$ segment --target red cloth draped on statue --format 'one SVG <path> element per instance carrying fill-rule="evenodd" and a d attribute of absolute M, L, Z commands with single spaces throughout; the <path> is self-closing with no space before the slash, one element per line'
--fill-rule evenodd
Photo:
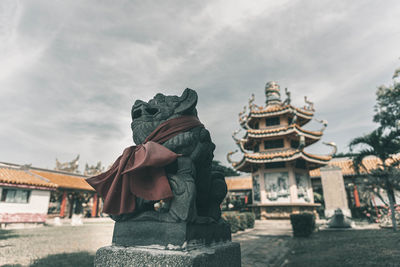
<path fill-rule="evenodd" d="M 142 144 L 126 148 L 123 153 L 115 162 L 109 170 L 99 175 L 85 179 L 97 192 L 103 199 L 103 212 L 110 214 L 116 215 L 133 212 L 135 210 L 136 196 L 148 200 L 159 200 L 173 197 L 172 191 L 168 182 L 164 167 L 173 162 L 180 156 L 172 151 L 161 145 L 161 144 L 178 134 L 199 126 L 204 127 L 196 116 L 184 116 L 171 119 L 159 125 L 146 139 Z"/>

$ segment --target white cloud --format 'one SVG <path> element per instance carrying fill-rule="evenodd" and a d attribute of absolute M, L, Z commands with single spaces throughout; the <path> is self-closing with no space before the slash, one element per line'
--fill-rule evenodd
<path fill-rule="evenodd" d="M 225 163 L 226 152 L 236 147 L 230 137 L 232 131 L 238 128 L 237 114 L 254 91 L 258 105 L 264 103 L 263 89 L 265 82 L 275 80 L 292 91 L 293 104 L 304 105 L 303 96 L 307 95 L 315 104 L 318 118 L 328 119 L 329 123 L 324 140 L 338 142 L 340 150 L 345 150 L 350 139 L 374 128 L 372 118 L 376 87 L 389 81 L 393 70 L 398 66 L 400 4 L 396 1 L 381 3 L 370 1 L 194 1 L 182 5 L 181 1 L 156 2 L 150 1 L 116 1 L 111 5 L 107 2 L 77 1 L 37 1 L 28 2 L 1 1 L 0 39 L 0 121 L 0 160 L 21 163 L 31 162 L 38 166 L 53 167 L 55 158 L 68 161 L 80 153 L 82 163 L 94 163 L 100 160 L 108 166 L 126 146 L 131 145 L 130 109 L 135 99 L 150 99 L 155 93 L 180 94 L 185 87 L 197 89 L 199 96 L 198 110 L 201 119 L 209 129 L 217 146 L 215 157 Z M 325 154 L 329 149 L 317 145 L 311 149 Z"/>

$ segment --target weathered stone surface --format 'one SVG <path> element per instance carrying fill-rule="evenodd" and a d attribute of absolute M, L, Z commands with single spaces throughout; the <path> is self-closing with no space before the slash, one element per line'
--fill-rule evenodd
<path fill-rule="evenodd" d="M 340 167 L 328 166 L 320 169 L 321 171 L 321 181 L 323 190 L 325 205 L 325 216 L 329 217 L 333 216 L 336 209 L 341 209 L 344 215 L 351 218 L 351 212 L 348 206 L 347 196 L 346 194 L 343 177 Z"/>
<path fill-rule="evenodd" d="M 113 241 L 113 245 L 124 246 L 142 246 L 155 245 L 166 246 L 170 244 L 176 246 L 181 246 L 192 241 L 200 242 L 207 244 L 220 241 L 231 241 L 231 235 L 230 228 L 226 223 L 196 224 L 192 224 L 184 222 L 176 223 L 171 223 L 152 221 L 124 221 L 120 222 L 116 222 L 114 228 Z"/>
<path fill-rule="evenodd" d="M 234 267 L 241 266 L 241 260 L 240 247 L 239 243 L 227 242 L 225 243 L 220 243 L 215 245 L 187 251 L 178 251 L 149 248 L 110 246 L 100 248 L 96 254 L 94 266 L 99 267 L 134 266 L 140 267 L 143 266 L 154 266 L 195 267 Z"/>
<path fill-rule="evenodd" d="M 220 205 L 227 192 L 227 188 L 223 173 L 219 170 L 212 168 L 213 153 L 215 146 L 211 139 L 209 131 L 203 126 L 198 126 L 186 131 L 182 132 L 161 143 L 166 148 L 181 156 L 174 162 L 166 166 L 165 169 L 174 197 L 170 199 L 164 199 L 160 212 L 155 213 L 154 205 L 160 204 L 153 201 L 136 198 L 136 205 L 134 213 L 125 213 L 111 217 L 117 221 L 122 221 L 146 212 L 147 221 L 176 222 L 184 221 L 193 222 L 199 217 L 207 217 L 218 222 L 221 216 Z M 181 96 L 171 96 L 158 94 L 147 102 L 139 100 L 135 101 L 131 111 L 132 121 L 131 125 L 133 141 L 137 144 L 143 144 L 148 136 L 159 126 L 166 121 L 185 116 L 197 117 L 196 105 L 198 98 L 196 91 L 186 88 Z"/>

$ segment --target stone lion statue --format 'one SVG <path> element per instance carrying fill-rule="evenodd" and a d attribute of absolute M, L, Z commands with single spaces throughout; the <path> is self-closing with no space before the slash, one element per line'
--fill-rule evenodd
<path fill-rule="evenodd" d="M 132 121 L 131 125 L 133 141 L 138 146 L 146 145 L 147 140 L 152 136 L 157 135 L 159 128 L 169 122 L 175 122 L 163 128 L 171 131 L 183 125 L 179 120 L 187 118 L 194 121 L 198 121 L 189 128 L 180 130 L 170 138 L 157 143 L 177 155 L 175 159 L 163 167 L 173 196 L 165 199 L 147 199 L 136 194 L 135 202 L 135 209 L 131 212 L 119 214 L 111 214 L 112 218 L 117 221 L 133 220 L 144 221 L 177 222 L 209 223 L 219 221 L 221 217 L 220 205 L 227 192 L 227 187 L 222 173 L 212 169 L 213 153 L 215 146 L 211 139 L 209 132 L 198 120 L 196 106 L 198 98 L 197 93 L 190 89 L 185 89 L 181 96 L 169 96 L 158 94 L 148 101 L 136 100 L 131 111 Z M 96 188 L 96 182 L 88 182 L 101 194 L 102 187 Z M 118 168 L 119 163 L 114 165 L 114 169 Z M 123 177 L 127 171 L 121 171 Z M 131 149 L 137 151 L 137 146 Z M 112 170 L 108 173 L 118 173 Z M 103 199 L 108 199 L 102 194 Z"/>

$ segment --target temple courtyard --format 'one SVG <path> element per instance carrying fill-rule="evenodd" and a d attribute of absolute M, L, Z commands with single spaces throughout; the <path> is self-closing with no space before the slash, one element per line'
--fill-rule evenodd
<path fill-rule="evenodd" d="M 344 230 L 340 231 L 324 230 L 317 231 L 309 238 L 293 238 L 290 223 L 286 221 L 256 221 L 255 228 L 233 234 L 233 241 L 241 242 L 242 266 L 396 266 L 400 261 L 399 247 L 400 243 L 400 233 L 395 233 L 389 229 L 380 229 L 375 225 L 358 226 L 356 230 Z M 93 266 L 94 254 L 98 248 L 110 244 L 113 230 L 113 222 L 108 219 L 103 218 L 97 219 L 85 220 L 83 225 L 77 226 L 72 226 L 66 220 L 62 226 L 50 226 L 28 229 L 0 230 L 0 266 Z"/>

